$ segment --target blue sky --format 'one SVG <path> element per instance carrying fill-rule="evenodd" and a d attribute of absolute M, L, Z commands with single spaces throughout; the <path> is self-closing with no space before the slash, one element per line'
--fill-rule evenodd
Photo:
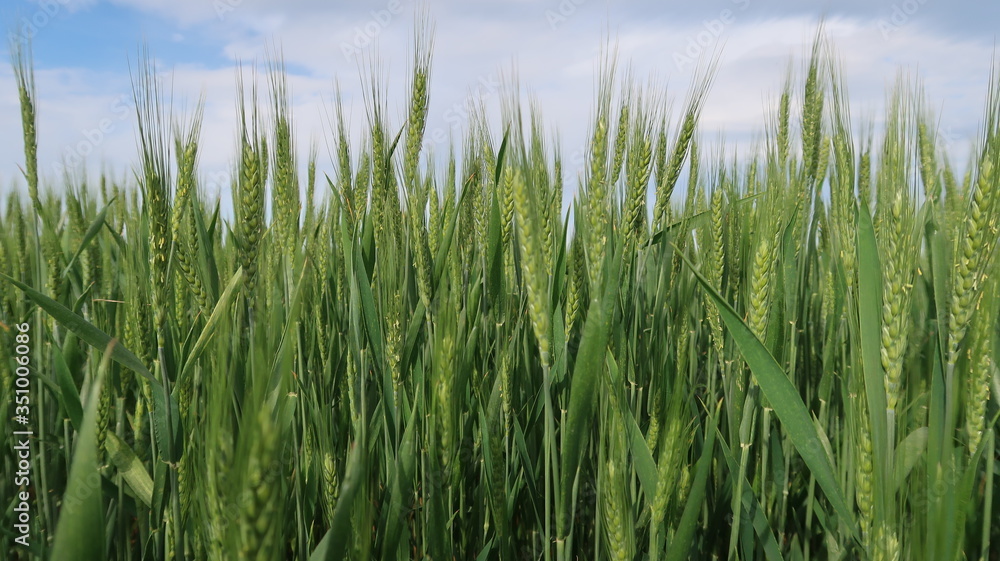
<path fill-rule="evenodd" d="M 207 100 L 201 166 L 203 185 L 210 191 L 228 183 L 235 140 L 236 62 L 262 61 L 269 45 L 280 45 L 289 68 L 298 148 L 303 155 L 312 141 L 319 144 L 321 166 L 329 170 L 329 123 L 335 79 L 341 84 L 354 130 L 364 123 L 358 62 L 376 52 L 387 65 L 392 116 L 401 123 L 415 12 L 425 6 L 436 28 L 428 134 L 459 138 L 466 121 L 461 109 L 467 100 L 480 94 L 489 109 L 496 110 L 502 96 L 496 85 L 514 69 L 528 99 L 537 99 L 547 124 L 560 134 L 562 153 L 571 161 L 585 144 L 599 56 L 609 36 L 617 43 L 622 67 L 629 63 L 640 82 L 652 75 L 679 109 L 698 59 L 718 50 L 721 54 L 717 76 L 704 112 L 700 134 L 708 143 L 724 137 L 727 148 L 746 153 L 752 147 L 790 64 L 799 71 L 820 18 L 825 16 L 828 35 L 845 72 L 853 116 L 879 120 L 886 93 L 900 71 L 921 79 L 940 122 L 948 150 L 958 161 L 966 158 L 982 112 L 1000 17 L 1000 3 L 915 0 L 825 2 L 780 0 L 711 0 L 703 2 L 576 0 L 436 1 L 386 0 L 346 3 L 316 0 L 5 0 L 0 8 L 0 25 L 8 31 L 32 36 L 39 101 L 40 170 L 55 185 L 63 171 L 92 174 L 102 166 L 118 177 L 130 172 L 135 152 L 134 120 L 130 108 L 129 62 L 134 63 L 139 45 L 146 42 L 171 85 L 176 108 L 189 107 L 204 93 Z M 21 142 L 16 90 L 9 64 L 0 70 L 0 192 L 20 182 Z M 446 142 L 435 149 L 446 153 Z"/>

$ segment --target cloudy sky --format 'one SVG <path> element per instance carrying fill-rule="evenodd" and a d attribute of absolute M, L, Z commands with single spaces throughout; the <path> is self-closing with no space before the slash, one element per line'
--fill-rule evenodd
<path fill-rule="evenodd" d="M 104 166 L 118 176 L 130 172 L 135 152 L 135 121 L 130 94 L 129 63 L 134 67 L 139 46 L 145 42 L 170 81 L 175 108 L 190 108 L 202 93 L 207 98 L 200 173 L 206 186 L 226 185 L 235 143 L 235 64 L 264 60 L 269 47 L 280 46 L 289 71 L 298 148 L 304 153 L 311 142 L 318 142 L 323 169 L 331 169 L 327 143 L 335 80 L 339 80 L 354 129 L 365 123 L 360 73 L 374 53 L 384 62 L 389 78 L 389 106 L 396 123 L 402 122 L 415 16 L 425 7 L 435 27 L 428 135 L 441 139 L 460 136 L 467 122 L 464 109 L 470 99 L 483 99 L 489 109 L 499 107 L 503 77 L 516 75 L 528 99 L 536 99 L 550 128 L 559 131 L 564 159 L 576 160 L 585 143 L 600 55 L 610 41 L 617 43 L 621 65 L 630 65 L 636 78 L 663 84 L 679 109 L 698 62 L 720 52 L 718 70 L 702 119 L 700 134 L 708 143 L 724 137 L 727 148 L 747 151 L 758 133 L 790 67 L 799 73 L 821 17 L 844 71 L 854 117 L 878 121 L 887 91 L 901 71 L 922 80 L 950 151 L 963 160 L 977 131 L 993 62 L 1000 3 L 983 1 L 893 0 L 823 2 L 807 0 L 710 0 L 702 2 L 579 0 L 424 0 L 383 0 L 353 3 L 313 0 L 3 0 L 0 21 L 4 30 L 31 38 L 37 71 L 40 169 L 53 182 L 66 170 L 93 173 Z M 0 192 L 19 184 L 22 148 L 16 89 L 9 64 L 0 68 Z"/>

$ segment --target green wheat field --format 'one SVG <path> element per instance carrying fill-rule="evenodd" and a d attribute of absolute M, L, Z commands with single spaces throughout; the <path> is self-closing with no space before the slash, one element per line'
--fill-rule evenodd
<path fill-rule="evenodd" d="M 295 146 L 287 74 L 278 56 L 239 76 L 237 152 L 231 188 L 232 209 L 205 194 L 198 163 L 202 110 L 173 111 L 147 52 L 132 69 L 139 152 L 134 167 L 87 182 L 39 176 L 36 92 L 29 45 L 14 43 L 12 60 L 24 129 L 24 153 L 3 156 L 21 166 L 24 181 L 4 199 L 0 236 L 0 498 L 0 558 L 14 560 L 688 560 L 997 560 L 1000 556 L 996 429 L 1000 350 L 1000 75 L 994 73 L 969 161 L 953 161 L 919 81 L 900 73 L 880 118 L 853 118 L 836 54 L 820 27 L 810 52 L 793 64 L 749 155 L 699 146 L 699 119 L 717 67 L 710 59 L 681 97 L 635 80 L 607 53 L 599 64 L 584 170 L 572 178 L 537 105 L 522 103 L 517 85 L 505 85 L 499 123 L 479 109 L 450 149 L 434 155 L 423 149 L 434 43 L 429 26 L 418 24 L 414 35 L 404 122 L 391 121 L 384 75 L 376 62 L 365 73 L 364 135 L 351 136 L 341 102 L 330 116 L 331 174 L 317 173 L 317 150 Z"/>

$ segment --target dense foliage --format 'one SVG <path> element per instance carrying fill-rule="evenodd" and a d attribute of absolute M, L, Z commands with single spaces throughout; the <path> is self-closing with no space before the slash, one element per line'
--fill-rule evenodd
<path fill-rule="evenodd" d="M 374 66 L 366 90 L 367 133 L 352 143 L 341 106 L 332 117 L 333 177 L 316 177 L 316 149 L 303 161 L 294 138 L 285 70 L 279 61 L 267 64 L 261 99 L 255 82 L 240 83 L 238 147 L 230 210 L 204 195 L 197 168 L 202 114 L 171 115 L 146 54 L 134 78 L 140 156 L 132 175 L 41 188 L 37 169 L 36 96 L 29 52 L 22 45 L 13 55 L 24 125 L 26 186 L 6 199 L 0 238 L 1 417 L 14 417 L 17 356 L 30 356 L 32 485 L 18 488 L 14 428 L 0 433 L 0 492 L 9 521 L 21 490 L 30 492 L 30 547 L 22 548 L 7 524 L 0 535 L 4 559 L 815 559 L 998 559 L 996 392 L 998 380 L 998 215 L 1000 211 L 1000 79 L 993 75 L 981 133 L 964 173 L 957 172 L 918 84 L 898 80 L 879 121 L 852 120 L 834 57 L 819 37 L 798 81 L 789 76 L 753 153 L 699 152 L 698 120 L 715 68 L 700 73 L 673 123 L 664 91 L 637 83 L 607 56 L 601 70 L 585 171 L 572 181 L 536 107 L 523 107 L 516 85 L 506 86 L 499 129 L 478 110 L 449 156 L 423 150 L 433 43 L 423 26 L 417 33 L 406 122 L 391 123 L 380 71 Z M 30 353 L 16 354 L 19 325 L 30 331 Z"/>

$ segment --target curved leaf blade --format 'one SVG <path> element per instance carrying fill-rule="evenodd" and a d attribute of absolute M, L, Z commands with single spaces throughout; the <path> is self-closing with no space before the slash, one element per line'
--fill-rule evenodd
<path fill-rule="evenodd" d="M 756 337 L 735 311 L 696 268 L 686 255 L 681 254 L 682 258 L 695 275 L 698 281 L 716 305 L 721 317 L 778 418 L 781 422 L 784 430 L 838 514 L 848 523 L 854 536 L 858 538 L 856 521 L 838 481 L 835 471 L 824 451 L 821 440 L 809 413 L 798 392 L 778 363 L 766 348 Z"/>

